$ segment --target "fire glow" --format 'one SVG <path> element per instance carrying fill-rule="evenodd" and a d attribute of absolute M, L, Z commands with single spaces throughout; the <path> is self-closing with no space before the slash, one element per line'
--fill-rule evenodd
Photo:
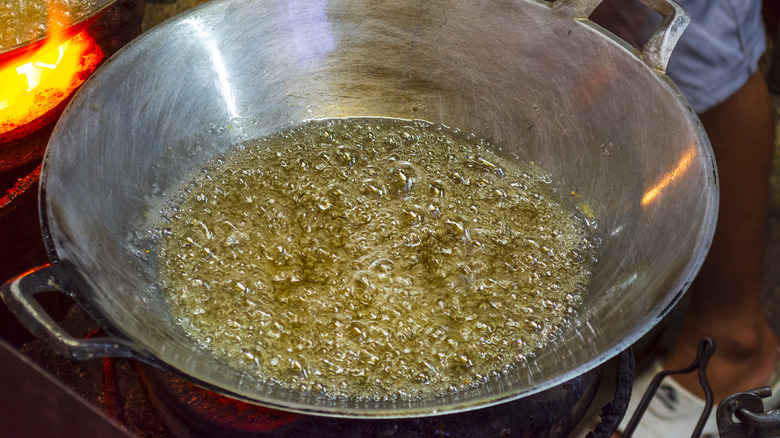
<path fill-rule="evenodd" d="M 85 30 L 65 40 L 53 37 L 37 50 L 25 53 L 0 65 L 0 122 L 0 140 L 13 130 L 26 125 L 42 117 L 54 109 L 77 89 L 97 67 L 104 55 L 100 48 Z"/>

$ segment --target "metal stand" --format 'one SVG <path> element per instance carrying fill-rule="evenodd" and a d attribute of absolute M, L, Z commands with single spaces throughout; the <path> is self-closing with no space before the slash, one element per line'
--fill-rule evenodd
<path fill-rule="evenodd" d="M 705 338 L 699 344 L 696 358 L 693 361 L 688 367 L 678 370 L 662 371 L 655 376 L 642 398 L 636 410 L 622 435 L 625 438 L 630 438 L 635 430 L 638 424 L 664 378 L 671 375 L 686 374 L 698 370 L 699 381 L 705 393 L 705 407 L 692 434 L 692 438 L 699 438 L 714 405 L 714 396 L 706 376 L 706 370 L 709 359 L 713 354 L 716 348 L 715 341 L 709 338 Z"/>

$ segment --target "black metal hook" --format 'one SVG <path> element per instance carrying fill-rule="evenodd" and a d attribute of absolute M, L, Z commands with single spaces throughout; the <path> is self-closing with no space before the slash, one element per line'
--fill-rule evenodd
<path fill-rule="evenodd" d="M 780 410 L 772 410 L 766 411 L 762 399 L 772 396 L 772 391 L 770 387 L 766 386 L 734 394 L 727 397 L 719 404 L 716 415 L 718 424 L 719 433 L 722 438 L 741 438 L 769 436 L 773 437 L 780 436 Z"/>
<path fill-rule="evenodd" d="M 685 374 L 698 370 L 698 378 L 705 395 L 705 407 L 692 434 L 692 438 L 698 438 L 701 434 L 714 405 L 714 395 L 706 375 L 706 370 L 709 360 L 712 356 L 716 348 L 716 344 L 714 340 L 710 338 L 705 338 L 699 343 L 696 357 L 690 365 L 682 369 L 661 371 L 654 377 L 642 398 L 637 408 L 622 434 L 623 438 L 630 438 L 632 435 L 650 403 L 665 377 L 672 375 Z"/>

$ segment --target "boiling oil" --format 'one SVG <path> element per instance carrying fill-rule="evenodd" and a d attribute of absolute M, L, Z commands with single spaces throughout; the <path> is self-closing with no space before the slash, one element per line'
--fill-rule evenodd
<path fill-rule="evenodd" d="M 335 397 L 381 399 L 421 399 L 478 385 L 523 365 L 533 353 L 550 345 L 581 299 L 594 259 L 594 245 L 585 222 L 550 189 L 550 177 L 532 164 L 504 158 L 484 141 L 430 123 L 383 119 L 342 119 L 317 122 L 243 145 L 208 166 L 180 190 L 160 226 L 157 259 L 160 281 L 179 324 L 198 344 L 231 365 L 285 387 Z"/>

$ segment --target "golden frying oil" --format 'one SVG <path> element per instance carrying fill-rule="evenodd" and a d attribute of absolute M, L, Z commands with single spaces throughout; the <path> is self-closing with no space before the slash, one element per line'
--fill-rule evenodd
<path fill-rule="evenodd" d="M 529 164 L 519 164 L 496 155 L 486 143 L 438 125 L 388 119 L 343 119 L 318 122 L 241 146 L 198 175 L 182 191 L 163 222 L 157 256 L 160 278 L 178 322 L 196 342 L 233 366 L 290 388 L 336 396 L 381 399 L 420 399 L 477 385 L 520 365 L 537 350 L 544 347 L 572 313 L 590 276 L 593 248 L 584 222 L 549 189 L 550 177 Z"/>

